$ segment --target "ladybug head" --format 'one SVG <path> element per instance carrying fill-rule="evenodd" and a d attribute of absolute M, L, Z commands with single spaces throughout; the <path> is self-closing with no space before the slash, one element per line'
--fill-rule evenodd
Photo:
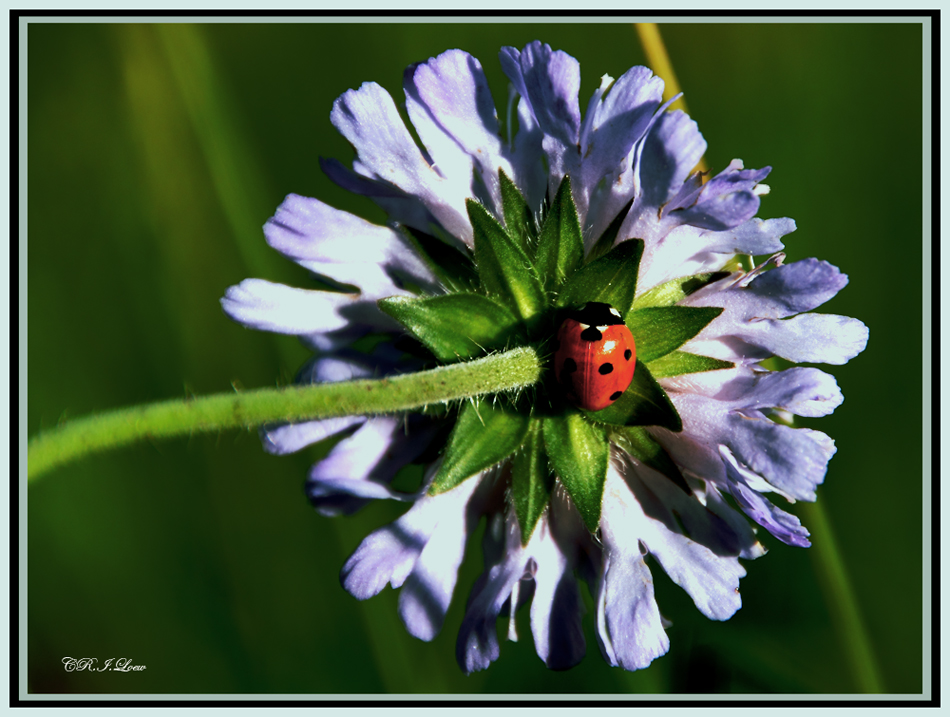
<path fill-rule="evenodd" d="M 590 326 L 600 327 L 623 324 L 623 320 L 619 312 L 609 304 L 600 302 L 588 302 L 583 308 L 572 313 L 571 318 L 583 324 Z"/>

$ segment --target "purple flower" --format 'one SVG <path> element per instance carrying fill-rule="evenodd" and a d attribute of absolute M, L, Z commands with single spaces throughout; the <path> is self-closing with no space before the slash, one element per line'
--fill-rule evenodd
<path fill-rule="evenodd" d="M 587 300 L 613 304 L 636 340 L 638 358 L 633 387 L 604 411 L 585 412 L 566 403 L 555 381 L 542 381 L 530 394 L 452 406 L 445 414 L 338 418 L 269 427 L 262 432 L 266 451 L 288 454 L 329 436 L 350 431 L 311 472 L 306 490 L 322 515 L 350 514 L 375 498 L 408 502 L 404 516 L 368 536 L 342 568 L 342 585 L 360 600 L 375 595 L 388 584 L 400 589 L 399 611 L 411 635 L 430 641 L 443 626 L 468 538 L 484 518 L 485 571 L 472 590 L 458 639 L 457 660 L 465 672 L 484 669 L 499 655 L 496 619 L 507 611 L 510 638 L 516 639 L 513 615 L 529 602 L 532 636 L 538 656 L 554 670 L 576 665 L 585 652 L 579 580 L 586 581 L 594 598 L 597 642 L 607 662 L 632 670 L 645 667 L 670 648 L 646 560 L 648 554 L 710 619 L 726 620 L 740 608 L 741 561 L 764 554 L 752 521 L 789 545 L 809 546 L 808 532 L 795 517 L 771 501 L 813 501 L 835 447 L 820 431 L 788 426 L 790 416 L 826 416 L 844 400 L 833 377 L 813 367 L 768 371 L 762 362 L 775 356 L 797 363 L 845 363 L 864 349 L 868 329 L 855 318 L 812 313 L 848 283 L 837 268 L 813 258 L 784 265 L 782 237 L 796 229 L 793 220 L 756 218 L 770 168 L 746 170 L 738 159 L 708 181 L 692 171 L 707 146 L 691 118 L 662 104 L 663 82 L 644 67 L 633 67 L 616 81 L 606 76 L 581 115 L 579 63 L 568 55 L 535 41 L 522 50 L 503 48 L 499 58 L 511 85 L 504 137 L 480 62 L 455 49 L 405 71 L 406 110 L 422 146 L 406 128 L 389 93 L 373 82 L 345 93 L 335 102 L 330 119 L 357 151 L 352 169 L 330 159 L 322 167 L 338 185 L 376 201 L 392 222 L 380 227 L 311 199 L 291 194 L 264 228 L 269 244 L 311 271 L 357 291 L 307 291 L 251 278 L 228 290 L 222 302 L 227 315 L 249 327 L 296 335 L 317 353 L 298 379 L 316 383 L 387 375 L 470 358 L 521 343 L 548 354 L 561 312 Z M 397 492 L 390 484 L 401 468 L 418 459 L 428 464 L 417 492 Z M 771 257 L 748 273 L 736 259 L 745 254 Z M 377 338 L 372 353 L 357 352 L 351 343 L 370 333 Z"/>

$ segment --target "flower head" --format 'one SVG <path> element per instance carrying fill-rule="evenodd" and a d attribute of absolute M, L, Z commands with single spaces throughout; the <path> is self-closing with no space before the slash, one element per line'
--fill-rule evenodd
<path fill-rule="evenodd" d="M 401 589 L 398 609 L 410 633 L 428 641 L 442 628 L 468 538 L 484 517 L 485 571 L 472 591 L 457 643 L 457 658 L 464 671 L 484 669 L 498 656 L 496 618 L 530 602 L 531 630 L 538 655 L 552 669 L 575 665 L 585 653 L 579 580 L 587 581 L 596 604 L 596 638 L 607 662 L 629 669 L 643 668 L 669 648 L 645 556 L 650 555 L 710 619 L 727 620 L 740 606 L 741 561 L 765 552 L 748 517 L 787 544 L 808 546 L 808 530 L 766 495 L 773 493 L 788 501 L 813 500 L 835 447 L 828 435 L 788 425 L 787 416 L 826 416 L 843 401 L 834 379 L 816 368 L 765 369 L 764 359 L 842 364 L 863 351 L 868 333 L 861 321 L 809 312 L 835 295 L 848 281 L 836 268 L 815 258 L 783 265 L 782 237 L 796 229 L 792 219 L 756 219 L 769 168 L 746 170 L 738 159 L 711 179 L 693 171 L 707 146 L 691 118 L 662 104 L 663 82 L 644 67 L 634 67 L 616 81 L 606 75 L 581 116 L 579 63 L 571 56 L 535 41 L 522 50 L 503 48 L 499 57 L 511 86 L 504 138 L 480 63 L 455 49 L 405 71 L 406 111 L 422 146 L 411 136 L 389 94 L 373 82 L 346 93 L 335 102 L 330 119 L 357 151 L 352 170 L 334 160 L 323 161 L 324 172 L 346 189 L 369 197 L 389 214 L 390 226 L 377 226 L 313 199 L 290 195 L 264 229 L 269 244 L 320 276 L 358 287 L 358 293 L 302 290 L 251 278 L 230 289 L 222 301 L 226 312 L 246 326 L 300 336 L 317 353 L 299 380 L 319 383 L 411 371 L 427 365 L 469 360 L 499 349 L 525 344 L 554 357 L 554 336 L 573 311 L 590 302 L 610 305 L 635 343 L 633 378 L 600 411 L 579 408 L 558 365 L 532 391 L 469 402 L 427 415 L 352 417 L 270 427 L 262 432 L 266 450 L 285 454 L 347 429 L 351 431 L 311 472 L 307 490 L 317 510 L 326 515 L 349 514 L 378 497 L 410 504 L 403 517 L 369 535 L 342 568 L 342 585 L 361 600 L 389 585 Z M 405 494 L 390 487 L 396 472 L 413 460 L 428 465 L 420 490 Z M 352 341 L 370 333 L 378 338 L 372 353 L 353 351 Z M 770 257 L 751 271 L 741 270 L 741 255 Z"/>

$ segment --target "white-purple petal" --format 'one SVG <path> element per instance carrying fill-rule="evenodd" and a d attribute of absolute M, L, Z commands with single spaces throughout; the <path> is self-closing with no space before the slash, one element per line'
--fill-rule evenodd
<path fill-rule="evenodd" d="M 368 418 L 356 432 L 336 445 L 326 458 L 316 465 L 310 474 L 311 480 L 320 481 L 343 476 L 388 483 L 402 466 L 422 450 L 417 436 L 407 437 L 406 421 L 403 417 L 380 416 Z M 421 438 L 428 439 L 432 431 L 426 431 Z"/>
<path fill-rule="evenodd" d="M 418 198 L 438 221 L 447 233 L 471 247 L 472 242 L 472 229 L 465 210 L 465 198 L 469 196 L 465 178 L 448 174 L 444 177 L 434 169 L 420 151 L 403 122 L 390 95 L 376 83 L 364 83 L 358 91 L 349 90 L 336 100 L 331 116 L 331 121 L 356 149 L 358 157 L 353 166 L 356 172 L 365 176 L 387 182 Z"/>
<path fill-rule="evenodd" d="M 358 286 L 364 295 L 375 298 L 406 293 L 402 288 L 408 281 L 431 292 L 438 292 L 438 282 L 431 271 L 419 257 L 404 236 L 390 228 L 375 225 L 351 214 L 333 208 L 318 200 L 291 194 L 282 202 L 275 215 L 264 226 L 265 237 L 270 245 L 312 271 L 329 276 L 337 281 Z"/>
<path fill-rule="evenodd" d="M 358 300 L 354 294 L 304 290 L 259 279 L 246 279 L 239 284 L 228 288 L 221 301 L 222 307 L 228 316 L 250 328 L 286 334 L 306 334 L 329 331 L 347 326 L 348 320 L 339 314 L 341 308 L 351 305 Z"/>
<path fill-rule="evenodd" d="M 730 255 L 708 250 L 711 234 L 696 227 L 685 225 L 675 226 L 669 229 L 670 223 L 655 223 L 657 235 L 651 241 L 646 241 L 638 275 L 637 292 L 641 294 L 650 289 L 667 281 L 684 276 L 707 272 L 718 271 L 728 259 Z M 645 223 L 641 221 L 629 230 L 621 230 L 621 236 L 650 236 L 651 230 L 643 227 Z"/>
<path fill-rule="evenodd" d="M 366 599 L 376 594 L 389 582 L 393 588 L 401 587 L 413 570 L 427 544 L 442 523 L 447 520 L 451 531 L 461 531 L 465 528 L 458 523 L 458 518 L 481 481 L 473 477 L 451 491 L 434 496 L 425 495 L 415 502 L 408 512 L 394 522 L 370 534 L 347 561 L 341 572 L 341 581 L 345 589 L 359 599 Z"/>
<path fill-rule="evenodd" d="M 844 364 L 866 348 L 868 329 L 863 323 L 850 317 L 820 314 L 792 314 L 814 308 L 834 296 L 847 283 L 847 277 L 825 262 L 810 259 L 778 267 L 769 271 L 756 270 L 751 278 L 729 279 L 716 282 L 687 297 L 680 304 L 687 306 L 718 306 L 725 311 L 684 346 L 682 350 L 731 361 L 756 361 L 774 354 L 796 362 Z"/>
<path fill-rule="evenodd" d="M 725 460 L 727 472 L 729 478 L 728 489 L 740 508 L 751 518 L 764 527 L 774 536 L 787 544 L 800 547 L 810 547 L 809 532 L 801 524 L 797 517 L 778 508 L 747 483 L 747 471 L 743 470 L 727 449 L 721 452 Z"/>
<path fill-rule="evenodd" d="M 605 483 L 601 522 L 601 534 L 604 547 L 601 570 L 595 590 L 596 616 L 598 640 L 603 655 L 610 664 L 632 670 L 645 668 L 656 658 L 666 653 L 669 648 L 669 640 L 663 627 L 654 595 L 652 576 L 644 561 L 640 548 L 638 526 L 630 520 L 631 512 L 637 512 L 636 502 L 623 479 L 613 466 L 609 466 Z"/>
<path fill-rule="evenodd" d="M 737 558 L 740 549 L 737 544 L 725 549 L 719 546 L 723 554 L 718 554 L 702 543 L 684 534 L 671 511 L 658 500 L 649 501 L 640 475 L 651 475 L 653 470 L 641 465 L 634 471 L 627 469 L 621 481 L 625 479 L 625 486 L 618 485 L 615 471 L 608 470 L 608 480 L 614 483 L 611 499 L 623 493 L 624 487 L 633 495 L 625 501 L 628 506 L 624 517 L 631 529 L 657 559 L 669 577 L 689 594 L 700 611 L 711 619 L 726 620 L 742 605 L 738 590 L 739 579 L 746 574 Z M 701 526 L 695 515 L 690 522 L 695 531 Z M 663 480 L 662 476 L 653 476 L 653 483 L 657 488 L 662 484 L 656 479 Z M 648 507 L 661 514 L 648 513 Z"/>
<path fill-rule="evenodd" d="M 483 488 L 482 483 L 492 481 L 490 477 L 477 476 L 469 479 L 453 489 L 434 498 L 441 499 L 437 523 L 414 565 L 400 592 L 398 609 L 409 633 L 418 639 L 431 641 L 441 629 L 454 591 L 459 567 L 462 561 L 468 537 L 475 529 L 481 516 L 478 505 L 470 505 L 477 490 Z"/>
<path fill-rule="evenodd" d="M 767 271 L 762 270 L 772 263 L 780 263 L 785 255 L 779 254 L 737 281 L 721 281 L 703 288 L 686 298 L 682 303 L 691 306 L 719 306 L 728 310 L 734 317 L 746 320 L 774 318 L 781 319 L 816 308 L 834 297 L 847 283 L 847 277 L 831 264 L 812 258 L 778 266 Z"/>
<path fill-rule="evenodd" d="M 469 191 L 495 212 L 499 219 L 503 218 L 498 171 L 502 168 L 510 178 L 513 173 L 511 165 L 503 154 L 495 106 L 481 64 L 469 54 L 458 50 L 450 50 L 407 71 L 404 82 L 410 119 L 434 161 L 436 171 L 470 176 Z"/>
<path fill-rule="evenodd" d="M 579 515 L 568 503 L 561 491 L 555 490 L 549 504 L 549 511 L 539 519 L 531 545 L 531 571 L 535 585 L 530 614 L 532 633 L 537 654 L 550 669 L 566 669 L 575 665 L 584 657 L 586 647 L 581 621 L 584 610 L 573 568 L 572 554 L 587 536 Z"/>
<path fill-rule="evenodd" d="M 725 474 L 721 459 L 713 442 L 711 446 L 707 436 L 698 434 L 694 431 L 695 421 L 672 395 L 671 397 L 684 422 L 684 428 L 682 432 L 675 433 L 663 428 L 655 427 L 648 428 L 649 432 L 663 447 L 680 467 L 705 480 L 721 484 L 725 484 Z"/>
<path fill-rule="evenodd" d="M 750 390 L 733 405 L 741 403 L 743 408 L 761 410 L 775 408 L 797 415 L 807 417 L 818 417 L 831 414 L 843 401 L 843 396 L 834 377 L 815 368 L 795 367 L 782 371 L 759 374 Z"/>
<path fill-rule="evenodd" d="M 395 491 L 388 487 L 398 470 L 420 454 L 428 444 L 436 430 L 434 426 L 412 422 L 411 431 L 406 418 L 381 416 L 370 418 L 354 433 L 334 446 L 328 455 L 311 469 L 306 489 L 309 498 L 317 511 L 326 516 L 351 514 L 373 499 L 409 500 L 415 497 Z"/>
<path fill-rule="evenodd" d="M 580 138 L 584 177 L 588 181 L 597 181 L 615 170 L 620 160 L 628 155 L 634 144 L 645 132 L 654 113 L 662 102 L 663 81 L 654 75 L 648 67 L 636 66 L 626 72 L 610 86 L 605 98 L 592 102 L 588 110 L 589 118 L 585 118 L 585 131 Z"/>
<path fill-rule="evenodd" d="M 597 632 L 598 642 L 605 660 L 612 666 L 618 666 L 631 671 L 647 667 L 654 659 L 663 655 L 669 650 L 669 639 L 665 632 L 654 595 L 652 576 L 641 555 L 626 554 L 616 551 L 604 558 L 603 577 L 599 584 L 596 602 Z"/>
<path fill-rule="evenodd" d="M 815 417 L 829 415 L 842 403 L 843 397 L 834 377 L 815 368 L 795 367 L 781 371 L 769 371 L 759 368 L 737 366 L 731 369 L 689 374 L 661 379 L 659 384 L 671 395 L 678 396 L 684 393 L 715 399 L 723 409 L 764 412 L 775 409 L 802 416 Z"/>
<path fill-rule="evenodd" d="M 420 501 L 398 521 L 372 533 L 364 539 L 342 568 L 340 577 L 343 587 L 359 600 L 367 599 L 377 594 L 390 582 L 394 588 L 401 586 L 410 572 L 429 537 L 433 528 L 431 514 L 425 510 L 427 506 Z"/>
<path fill-rule="evenodd" d="M 385 485 L 360 478 L 340 477 L 342 478 L 327 478 L 316 481 L 308 481 L 306 491 L 308 497 L 316 512 L 326 517 L 335 517 L 341 515 L 351 515 L 372 501 L 381 499 L 403 501 L 411 501 L 416 496 L 396 491 Z"/>
<path fill-rule="evenodd" d="M 275 426 L 264 426 L 260 432 L 264 450 L 274 455 L 285 455 L 293 453 L 353 426 L 364 422 L 366 417 L 358 416 L 347 416 Z"/>
<path fill-rule="evenodd" d="M 533 113 L 543 132 L 566 146 L 576 147 L 580 128 L 580 113 L 578 101 L 580 82 L 580 69 L 577 60 L 560 50 L 555 51 L 548 45 L 535 40 L 526 46 L 523 51 L 509 52 L 508 56 L 517 58 L 517 65 L 507 66 L 503 63 L 503 69 L 521 93 L 529 102 Z"/>
<path fill-rule="evenodd" d="M 696 190 L 685 183 L 682 190 L 673 197 L 663 209 L 663 214 L 672 217 L 678 222 L 716 231 L 721 231 L 733 228 L 752 218 L 758 210 L 760 200 L 754 189 L 755 185 L 768 175 L 772 168 L 768 167 L 758 170 L 744 170 L 741 160 L 733 160 L 727 168 Z"/>
<path fill-rule="evenodd" d="M 528 559 L 522 546 L 516 519 L 512 513 L 506 517 L 500 512 L 491 517 L 484 541 L 495 545 L 485 550 L 486 569 L 471 592 L 467 609 L 458 636 L 456 647 L 456 657 L 461 668 L 467 673 L 485 669 L 500 655 L 496 631 L 496 621 L 515 584 L 524 574 Z M 495 562 L 489 563 L 489 553 L 494 553 L 497 557 Z"/>
<path fill-rule="evenodd" d="M 596 92 L 588 108 L 580 138 L 580 165 L 572 180 L 579 213 L 587 218 L 583 228 L 589 242 L 594 241 L 632 195 L 634 185 L 632 181 L 621 180 L 621 176 L 630 171 L 630 159 L 634 146 L 649 128 L 662 99 L 663 81 L 645 67 L 633 67 L 611 85 L 603 98 L 604 85 Z"/>
<path fill-rule="evenodd" d="M 440 237 L 447 243 L 460 249 L 464 249 L 464 244 L 456 238 L 447 236 L 438 227 L 438 221 L 420 199 L 388 183 L 361 175 L 346 167 L 339 160 L 321 158 L 319 162 L 322 170 L 336 184 L 347 191 L 363 196 L 370 197 L 387 214 L 391 221 Z"/>
<path fill-rule="evenodd" d="M 587 141 L 598 114 L 598 109 L 601 105 L 604 96 L 616 80 L 608 74 L 601 75 L 600 85 L 593 93 L 584 114 L 579 134 L 579 144 L 581 148 L 581 153 L 585 154 L 584 150 L 587 145 Z"/>
<path fill-rule="evenodd" d="M 630 457 L 619 452 L 618 456 L 624 466 L 630 487 L 645 514 L 652 520 L 660 522 L 670 531 L 681 532 L 693 541 L 707 547 L 717 555 L 735 557 L 753 551 L 754 538 L 746 531 L 737 531 L 734 526 L 700 503 L 694 495 L 687 493 L 670 479 Z"/>
<path fill-rule="evenodd" d="M 291 259 L 333 263 L 374 262 L 387 261 L 391 243 L 400 243 L 401 236 L 390 228 L 372 224 L 361 218 L 330 206 L 319 200 L 290 193 L 263 227 L 269 245 Z"/>
<path fill-rule="evenodd" d="M 702 236 L 708 240 L 707 249 L 713 252 L 725 254 L 735 254 L 758 255 L 773 254 L 782 250 L 784 246 L 780 238 L 797 230 L 793 219 L 781 218 L 764 220 L 754 217 L 731 229 L 720 231 L 705 231 Z"/>
<path fill-rule="evenodd" d="M 520 189 L 530 208 L 536 208 L 541 206 L 547 190 L 547 174 L 543 158 L 543 134 L 531 112 L 529 103 L 523 97 L 517 100 L 517 115 L 518 131 L 510 145 L 512 167 L 514 174 L 511 178 Z M 509 138 L 514 131 L 513 127 L 509 125 Z"/>
<path fill-rule="evenodd" d="M 743 292 L 750 302 L 755 301 L 757 307 L 754 313 L 755 317 L 781 318 L 814 309 L 828 301 L 847 285 L 848 277 L 830 263 L 813 258 L 803 260 L 784 265 L 758 275 Z M 763 309 L 770 313 L 762 313 Z"/>
<path fill-rule="evenodd" d="M 747 515 L 768 530 L 772 535 L 786 544 L 798 547 L 810 547 L 809 533 L 797 517 L 778 508 L 759 493 L 742 484 L 734 484 L 732 494 L 736 501 Z"/>
<path fill-rule="evenodd" d="M 249 328 L 299 336 L 304 340 L 319 345 L 317 337 L 337 331 L 347 331 L 361 326 L 373 329 L 393 332 L 400 330 L 400 325 L 393 319 L 379 310 L 375 299 L 355 294 L 325 291 L 314 291 L 296 288 L 259 279 L 246 279 L 237 285 L 229 287 L 221 301 L 222 307 L 228 316 Z M 330 342 L 328 349 L 335 344 Z"/>
<path fill-rule="evenodd" d="M 708 480 L 718 480 L 722 485 L 722 470 L 696 472 L 708 466 L 694 463 L 698 460 L 707 461 L 720 446 L 728 446 L 738 460 L 767 481 L 775 489 L 795 499 L 814 500 L 814 488 L 822 482 L 829 461 L 834 452 L 833 442 L 820 432 L 795 429 L 769 421 L 760 410 L 743 406 L 750 399 L 734 399 L 727 388 L 723 390 L 726 401 L 690 393 L 672 393 L 671 397 L 683 421 L 684 429 L 680 437 L 658 429 L 654 432 L 660 442 L 671 451 L 675 461 Z M 695 446 L 692 453 L 681 453 L 691 445 Z M 802 398 L 809 394 L 803 389 Z"/>
<path fill-rule="evenodd" d="M 865 324 L 855 318 L 837 315 L 819 314 L 804 314 L 785 320 L 767 320 L 753 323 L 739 335 L 744 339 L 776 355 L 794 362 L 807 363 L 824 363 L 841 366 L 854 358 L 866 348 L 869 333 Z"/>
<path fill-rule="evenodd" d="M 578 147 L 581 120 L 578 99 L 580 80 L 579 62 L 562 51 L 554 51 L 548 45 L 535 41 L 526 46 L 522 52 L 509 48 L 501 55 L 503 69 L 529 106 L 534 118 L 544 135 L 542 146 L 547 157 L 549 170 L 548 191 L 553 194 L 565 174 L 575 175 L 580 167 L 580 158 Z M 583 226 L 586 213 L 579 208 L 579 215 Z"/>
<path fill-rule="evenodd" d="M 727 420 L 727 427 L 732 433 L 722 442 L 730 448 L 738 460 L 766 479 L 781 492 L 796 499 L 812 501 L 816 499 L 815 487 L 823 481 L 830 456 L 824 445 L 815 440 L 813 434 L 778 424 L 764 418 L 750 418 L 731 413 Z"/>
<path fill-rule="evenodd" d="M 621 228 L 619 236 L 623 238 L 634 236 L 646 239 L 653 243 L 660 240 L 665 232 L 661 227 L 658 211 L 676 192 L 682 189 L 690 173 L 704 155 L 707 146 L 694 121 L 681 111 L 664 113 L 657 118 L 635 155 L 634 165 L 630 171 L 637 178 L 635 184 L 639 189 L 636 202 Z M 666 222 L 665 230 L 669 229 L 670 222 Z"/>
<path fill-rule="evenodd" d="M 765 554 L 767 549 L 756 539 L 755 532 L 743 514 L 737 511 L 725 500 L 714 482 L 704 482 L 705 488 L 703 495 L 707 508 L 729 524 L 740 538 L 740 542 L 744 547 L 739 557 L 745 559 L 755 559 Z"/>

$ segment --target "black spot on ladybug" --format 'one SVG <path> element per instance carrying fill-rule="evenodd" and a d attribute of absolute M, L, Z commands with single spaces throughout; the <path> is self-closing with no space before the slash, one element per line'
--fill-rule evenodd
<path fill-rule="evenodd" d="M 583 340 L 590 342 L 600 341 L 603 336 L 602 332 L 592 325 L 581 332 L 580 337 Z"/>
<path fill-rule="evenodd" d="M 613 393 L 612 393 L 609 398 L 610 401 L 616 401 L 621 396 L 623 392 L 621 391 L 617 391 Z"/>
<path fill-rule="evenodd" d="M 562 365 L 559 377 L 558 378 L 566 393 L 571 394 L 575 393 L 574 388 L 574 375 L 577 371 L 578 367 L 574 359 L 570 358 L 566 358 Z"/>
<path fill-rule="evenodd" d="M 602 375 L 607 375 L 613 371 L 613 366 L 610 362 L 606 362 L 599 367 L 598 372 Z"/>
<path fill-rule="evenodd" d="M 626 349 L 624 353 L 624 358 L 629 361 L 632 355 L 632 353 L 630 349 Z"/>

